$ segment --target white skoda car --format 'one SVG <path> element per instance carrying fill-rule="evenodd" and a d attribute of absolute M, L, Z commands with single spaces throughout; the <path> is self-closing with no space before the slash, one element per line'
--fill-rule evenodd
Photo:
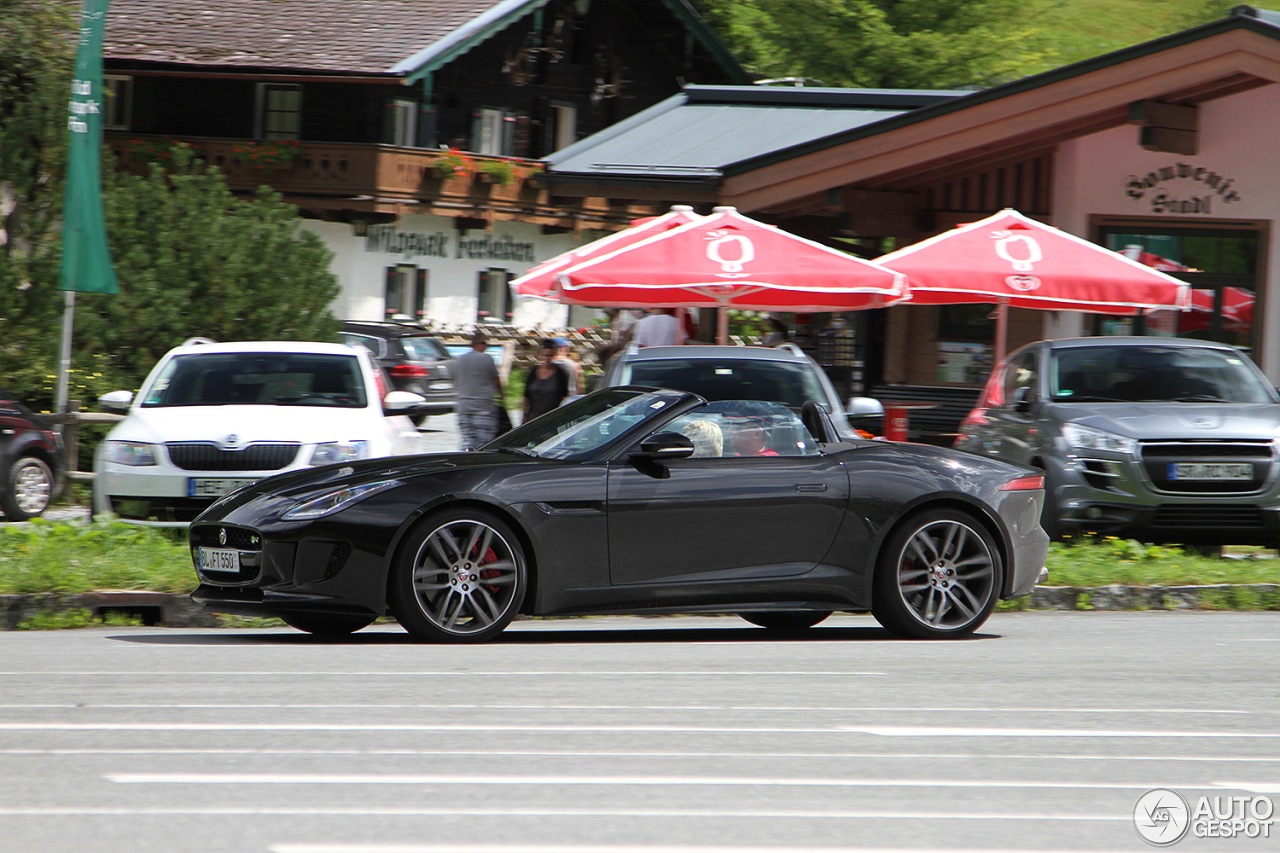
<path fill-rule="evenodd" d="M 128 522 L 154 526 L 183 527 L 222 494 L 275 473 L 352 460 L 419 453 L 421 438 L 410 417 L 427 401 L 418 394 L 388 390 L 380 371 L 364 348 L 313 342 L 238 342 L 185 345 L 168 352 L 150 372 L 137 398 L 123 390 L 99 398 L 104 409 L 128 413 L 99 446 L 95 460 L 94 511 L 113 514 Z"/>

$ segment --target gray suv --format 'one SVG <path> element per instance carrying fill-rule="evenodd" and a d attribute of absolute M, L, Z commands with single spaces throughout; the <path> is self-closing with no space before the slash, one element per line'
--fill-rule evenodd
<path fill-rule="evenodd" d="M 806 402 L 813 402 L 823 411 L 841 440 L 858 440 L 862 439 L 848 418 L 883 415 L 883 406 L 872 398 L 852 397 L 845 407 L 823 370 L 798 347 L 792 344 L 784 344 L 778 347 L 702 346 L 639 347 L 632 345 L 609 360 L 602 380 L 592 389 L 630 385 L 659 387 L 696 393 L 709 401 L 750 400 L 778 402 L 803 415 Z"/>
<path fill-rule="evenodd" d="M 1037 342 L 1018 350 L 993 372 L 979 404 L 962 423 L 957 449 L 1040 468 L 1046 473 L 1046 496 L 1042 524 L 1051 537 L 1095 532 L 1148 541 L 1211 546 L 1234 544 L 1280 547 L 1280 394 L 1241 350 L 1213 342 L 1155 337 L 1094 337 Z"/>

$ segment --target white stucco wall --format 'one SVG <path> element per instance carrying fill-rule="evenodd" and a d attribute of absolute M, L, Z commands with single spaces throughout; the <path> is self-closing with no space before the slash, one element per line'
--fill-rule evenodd
<path fill-rule="evenodd" d="M 1139 127 L 1125 126 L 1061 144 L 1055 159 L 1053 222 L 1057 227 L 1087 238 L 1090 215 L 1149 217 L 1180 224 L 1217 219 L 1275 220 L 1280 214 L 1280 175 L 1273 153 L 1280 138 L 1280 85 L 1272 85 L 1203 104 L 1199 112 L 1199 153 L 1192 156 L 1147 151 L 1138 146 Z M 1280 382 L 1280 298 L 1276 261 L 1271 260 L 1261 277 L 1265 315 L 1254 320 L 1262 323 L 1263 336 L 1254 357 L 1273 382 Z M 1079 315 L 1059 311 L 1057 317 L 1046 317 L 1045 337 L 1062 337 L 1080 332 Z M 1271 227 L 1267 257 L 1280 259 L 1280 230 Z M 1156 186 L 1148 186 L 1147 175 L 1154 175 Z"/>
<path fill-rule="evenodd" d="M 537 225 L 518 222 L 496 222 L 490 234 L 482 230 L 456 231 L 452 218 L 412 215 L 380 230 L 375 226 L 366 237 L 357 237 L 349 224 L 306 220 L 302 226 L 317 234 L 334 254 L 330 267 L 343 289 L 331 308 L 339 319 L 385 320 L 386 267 L 407 265 L 428 271 L 427 317 L 437 327 L 466 327 L 476 322 L 479 272 L 489 269 L 502 269 L 519 275 L 535 264 L 575 247 L 572 234 L 543 235 Z M 571 322 L 568 307 L 542 299 L 512 298 L 513 323 L 522 328 L 561 329 Z M 589 310 L 577 309 L 572 318 L 575 324 L 584 324 Z"/>

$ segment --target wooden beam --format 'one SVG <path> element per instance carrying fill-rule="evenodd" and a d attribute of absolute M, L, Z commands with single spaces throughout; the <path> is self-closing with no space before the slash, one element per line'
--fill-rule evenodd
<path fill-rule="evenodd" d="M 1132 102 L 1129 106 L 1129 123 L 1142 126 L 1155 127 L 1194 132 L 1198 131 L 1198 108 L 1194 106 L 1178 105 L 1150 100 Z"/>
<path fill-rule="evenodd" d="M 1139 143 L 1142 148 L 1149 151 L 1175 153 L 1184 155 L 1193 156 L 1198 153 L 1198 134 L 1194 131 L 1181 130 L 1162 127 L 1141 127 Z"/>

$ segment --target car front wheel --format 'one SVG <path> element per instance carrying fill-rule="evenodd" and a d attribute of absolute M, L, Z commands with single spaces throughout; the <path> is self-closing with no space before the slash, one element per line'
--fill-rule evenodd
<path fill-rule="evenodd" d="M 482 510 L 465 509 L 446 512 L 427 519 L 408 537 L 393 568 L 389 588 L 390 607 L 403 628 L 419 640 L 444 643 L 470 643 L 488 641 L 505 629 L 519 611 L 527 585 L 526 559 L 517 537 L 503 521 Z"/>
<path fill-rule="evenodd" d="M 962 510 L 938 509 L 912 517 L 891 536 L 884 547 L 874 576 L 873 613 L 882 626 L 898 636 L 914 639 L 944 639 L 969 636 L 988 619 L 999 596 L 1003 569 L 995 543 L 982 524 Z"/>
<path fill-rule="evenodd" d="M 10 466 L 7 477 L 0 492 L 0 506 L 8 520 L 21 521 L 41 515 L 49 504 L 53 495 L 54 480 L 50 467 L 41 459 L 29 456 L 19 458 Z"/>

